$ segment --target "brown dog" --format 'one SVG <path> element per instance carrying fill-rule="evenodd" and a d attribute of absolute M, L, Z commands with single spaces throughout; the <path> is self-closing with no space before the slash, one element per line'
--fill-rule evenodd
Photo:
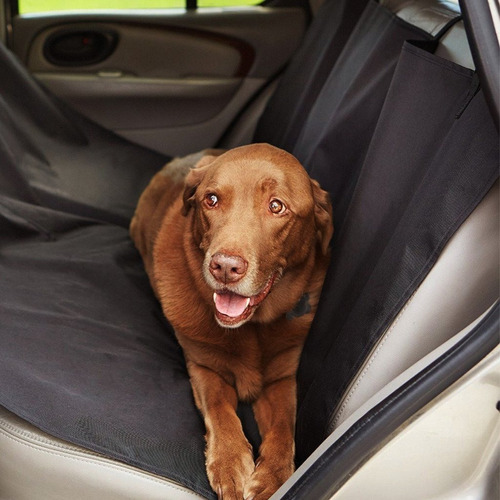
<path fill-rule="evenodd" d="M 131 225 L 131 235 L 142 256 L 152 285 L 184 351 L 196 403 L 204 418 L 206 429 L 206 468 L 211 487 L 224 499 L 268 499 L 292 473 L 294 468 L 294 436 L 296 401 L 296 372 L 301 351 L 315 311 L 328 263 L 329 245 L 333 230 L 329 197 L 290 154 L 266 144 L 256 144 L 227 151 L 209 151 L 174 160 L 155 176 L 142 195 Z M 239 400 L 252 402 L 262 441 L 256 463 L 235 411 Z"/>

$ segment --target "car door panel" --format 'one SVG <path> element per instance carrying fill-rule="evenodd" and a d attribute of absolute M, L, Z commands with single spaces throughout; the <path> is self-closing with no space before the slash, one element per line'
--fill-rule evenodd
<path fill-rule="evenodd" d="M 12 48 L 35 76 L 50 90 L 90 118 L 132 140 L 168 154 L 183 154 L 214 145 L 244 106 L 285 64 L 299 43 L 306 24 L 305 12 L 299 8 L 276 8 L 253 7 L 241 9 L 209 9 L 192 12 L 182 11 L 96 13 L 17 16 L 13 21 Z"/>
<path fill-rule="evenodd" d="M 171 127 L 190 125 L 210 120 L 223 110 L 226 104 L 239 89 L 242 80 L 235 78 L 191 78 L 182 79 L 142 78 L 126 75 L 114 77 L 97 75 L 38 73 L 37 78 L 54 93 L 65 99 L 81 112 L 89 114 L 97 121 L 108 128 L 118 131 L 123 130 Z"/>

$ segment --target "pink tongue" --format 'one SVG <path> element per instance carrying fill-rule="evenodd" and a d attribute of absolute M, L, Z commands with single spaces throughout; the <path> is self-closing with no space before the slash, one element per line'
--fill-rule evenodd
<path fill-rule="evenodd" d="M 245 297 L 230 292 L 220 294 L 215 292 L 214 297 L 215 305 L 218 312 L 227 316 L 232 317 L 237 317 L 243 314 L 247 307 L 249 303 L 249 299 Z"/>

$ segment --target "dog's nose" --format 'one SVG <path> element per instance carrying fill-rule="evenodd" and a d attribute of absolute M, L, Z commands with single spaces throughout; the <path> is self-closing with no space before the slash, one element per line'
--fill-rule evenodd
<path fill-rule="evenodd" d="M 209 267 L 211 273 L 215 278 L 216 280 L 225 284 L 237 282 L 245 275 L 248 265 L 247 261 L 241 257 L 236 255 L 228 255 L 218 252 L 212 256 Z"/>

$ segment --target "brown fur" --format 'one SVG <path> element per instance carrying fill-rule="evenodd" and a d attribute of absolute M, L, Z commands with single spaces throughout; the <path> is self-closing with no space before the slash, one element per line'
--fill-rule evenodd
<path fill-rule="evenodd" d="M 211 486 L 224 499 L 267 499 L 293 472 L 296 395 L 295 377 L 300 354 L 317 305 L 329 257 L 328 245 L 332 235 L 331 207 L 327 193 L 312 180 L 294 157 L 283 151 L 265 144 L 257 144 L 228 151 L 210 151 L 173 161 L 154 177 L 142 195 L 131 225 L 131 235 L 142 256 L 153 287 L 184 351 L 196 403 L 204 418 L 206 429 L 206 467 Z M 251 401 L 262 439 L 259 457 L 255 466 L 252 452 L 235 411 L 238 400 Z M 214 289 L 224 294 L 228 289 L 255 302 L 265 297 L 256 307 L 248 306 L 241 317 L 216 316 Z M 216 263 L 217 254 L 246 264 L 244 276 L 236 282 L 221 282 L 215 273 L 221 272 Z M 287 315 L 307 292 L 311 309 L 301 314 Z M 285 203 L 284 213 L 272 213 L 269 203 L 275 199 Z M 237 267 L 223 267 L 232 277 Z M 188 172 L 186 167 L 196 162 L 196 167 Z"/>

